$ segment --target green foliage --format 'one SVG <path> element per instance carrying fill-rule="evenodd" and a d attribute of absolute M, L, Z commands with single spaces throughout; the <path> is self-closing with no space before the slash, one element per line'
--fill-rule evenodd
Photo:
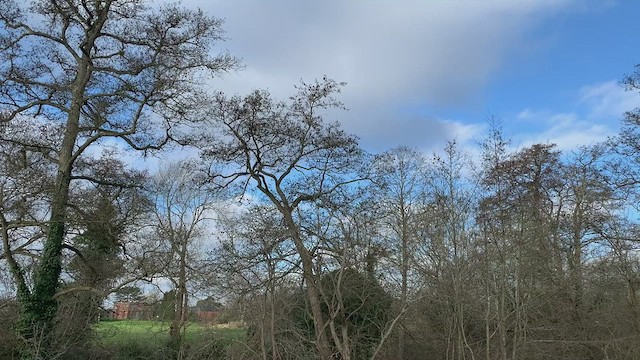
<path fill-rule="evenodd" d="M 124 270 L 124 261 L 118 256 L 120 252 L 119 241 L 124 228 L 122 224 L 118 224 L 116 211 L 111 203 L 99 204 L 99 208 L 84 216 L 83 220 L 86 224 L 86 228 L 82 234 L 74 239 L 74 245 L 77 251 L 69 266 L 70 270 L 76 277 L 78 282 L 90 285 L 105 286 L 104 282 L 121 274 Z"/>
<path fill-rule="evenodd" d="M 125 286 L 115 291 L 115 297 L 117 301 L 139 301 L 143 299 L 143 293 L 141 289 L 135 286 Z"/>
<path fill-rule="evenodd" d="M 213 297 L 210 296 L 205 299 L 198 300 L 195 307 L 202 311 L 217 311 L 222 309 L 223 308 L 223 304 L 218 301 Z"/>
<path fill-rule="evenodd" d="M 173 320 L 175 312 L 176 304 L 176 290 L 171 290 L 164 294 L 160 302 L 155 305 L 154 315 L 158 318 L 164 320 Z"/>
<path fill-rule="evenodd" d="M 55 240 L 64 238 L 64 224 L 53 220 L 49 226 L 48 240 L 45 244 L 39 265 L 35 271 L 33 290 L 28 294 L 20 294 L 22 316 L 19 325 L 19 330 L 22 337 L 32 343 L 26 343 L 23 355 L 29 356 L 30 349 L 35 348 L 37 343 L 49 343 L 54 320 L 58 309 L 58 303 L 54 297 L 58 286 L 58 281 L 61 270 L 61 265 L 59 257 L 62 250 L 62 242 Z"/>
<path fill-rule="evenodd" d="M 353 351 L 352 359 L 368 359 L 371 355 L 373 350 L 380 340 L 388 320 L 393 298 L 385 292 L 374 277 L 351 269 L 346 269 L 341 271 L 337 270 L 325 275 L 320 281 L 328 299 L 324 299 L 323 310 L 329 315 L 329 303 L 338 309 L 340 315 L 335 319 L 338 326 L 347 328 Z M 334 306 L 341 302 L 342 306 Z"/>
<path fill-rule="evenodd" d="M 338 333 L 342 333 L 342 328 L 346 328 L 349 338 L 352 354 L 352 359 L 369 359 L 373 351 L 379 342 L 389 320 L 393 299 L 380 285 L 373 276 L 353 269 L 345 269 L 332 271 L 321 278 L 321 284 L 324 294 L 322 298 L 322 309 L 326 319 L 333 318 Z M 298 327 L 298 331 L 305 334 L 311 341 L 314 337 L 314 325 L 308 305 L 300 303 L 290 314 L 292 322 Z M 294 296 L 302 300 L 303 295 L 299 294 Z"/>

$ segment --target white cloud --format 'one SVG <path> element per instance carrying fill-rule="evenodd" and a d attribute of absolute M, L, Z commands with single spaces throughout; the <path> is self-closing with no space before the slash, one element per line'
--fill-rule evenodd
<path fill-rule="evenodd" d="M 531 109 L 527 108 L 517 114 L 516 119 L 521 120 L 527 120 L 536 117 L 536 113 Z"/>
<path fill-rule="evenodd" d="M 575 149 L 581 146 L 589 145 L 606 140 L 610 136 L 615 134 L 612 130 L 603 125 L 595 124 L 575 119 L 574 121 L 556 124 L 544 132 L 535 137 L 535 141 L 530 142 L 528 145 L 535 143 L 553 143 L 557 145 L 558 149 L 563 150 L 570 150 Z"/>
<path fill-rule="evenodd" d="M 527 146 L 537 143 L 556 143 L 561 150 L 568 150 L 606 140 L 618 132 L 621 119 L 625 112 L 640 107 L 640 93 L 627 91 L 616 81 L 612 80 L 583 86 L 576 93 L 578 110 L 571 112 L 557 112 L 527 108 L 522 110 L 516 115 L 516 119 L 527 126 L 536 125 L 527 132 L 515 135 L 521 146 Z"/>
<path fill-rule="evenodd" d="M 422 145 L 428 145 L 432 134 L 452 134 L 452 127 L 431 119 L 413 119 L 409 116 L 395 114 L 393 118 L 389 117 L 399 105 L 410 104 L 444 106 L 457 106 L 479 100 L 482 88 L 514 48 L 529 46 L 522 35 L 547 16 L 565 9 L 572 0 L 491 0 L 481 1 L 471 0 L 452 2 L 439 0 L 427 1 L 410 0 L 389 2 L 381 0 L 359 1 L 330 0 L 313 2 L 275 0 L 271 1 L 253 0 L 222 1 L 186 0 L 186 6 L 199 6 L 212 14 L 226 19 L 225 28 L 230 41 L 224 44 L 234 54 L 244 59 L 245 71 L 227 77 L 214 85 L 227 92 L 245 92 L 257 88 L 269 88 L 276 97 L 286 97 L 300 78 L 308 80 L 325 75 L 348 83 L 342 98 L 352 111 L 341 117 L 341 121 L 367 143 L 387 147 L 421 141 L 417 138 L 422 134 Z"/>
<path fill-rule="evenodd" d="M 580 97 L 582 102 L 590 107 L 589 118 L 596 120 L 604 121 L 617 120 L 621 119 L 624 113 L 634 109 L 640 107 L 640 94 L 632 91 L 626 91 L 617 81 L 609 81 L 582 87 L 580 91 Z"/>
<path fill-rule="evenodd" d="M 232 40 L 226 45 L 245 60 L 247 75 L 241 75 L 243 84 L 251 76 L 250 87 L 288 87 L 300 78 L 313 78 L 325 74 L 350 84 L 351 92 L 375 100 L 407 97 L 437 103 L 453 104 L 468 97 L 484 84 L 488 77 L 500 64 L 510 47 L 518 44 L 519 35 L 531 25 L 533 19 L 542 13 L 552 11 L 565 2 L 532 0 L 510 1 L 503 0 L 446 2 L 442 1 L 330 1 L 316 2 L 266 1 L 249 0 L 230 2 L 210 1 L 206 3 L 191 0 L 226 18 L 225 27 Z"/>
<path fill-rule="evenodd" d="M 399 145 L 415 147 L 430 152 L 444 146 L 447 141 L 455 139 L 461 144 L 480 136 L 486 124 L 465 123 L 456 120 L 446 119 L 422 115 L 416 115 L 400 114 L 392 108 L 379 107 L 375 111 L 364 109 L 353 109 L 345 115 L 352 115 L 356 113 L 361 116 L 353 116 L 343 124 L 346 131 L 356 134 L 361 138 L 361 144 L 370 151 L 384 151 Z M 342 118 L 339 114 L 336 118 Z"/>
<path fill-rule="evenodd" d="M 538 143 L 551 143 L 556 144 L 559 150 L 572 150 L 582 146 L 590 145 L 602 141 L 615 134 L 615 130 L 610 125 L 582 117 L 578 114 L 573 112 L 561 113 L 535 112 L 528 109 L 527 120 L 538 122 L 538 127 L 535 133 L 530 132 L 516 135 L 516 140 L 519 140 L 519 146 L 529 146 Z"/>

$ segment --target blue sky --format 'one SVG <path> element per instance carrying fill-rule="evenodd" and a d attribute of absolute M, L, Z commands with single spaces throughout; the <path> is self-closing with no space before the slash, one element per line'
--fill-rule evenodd
<path fill-rule="evenodd" d="M 222 46 L 243 59 L 245 70 L 214 81 L 212 87 L 230 93 L 242 93 L 259 88 L 267 88 L 276 96 L 285 98 L 299 79 L 311 80 L 325 75 L 348 83 L 342 97 L 350 112 L 329 115 L 329 120 L 340 120 L 347 130 L 359 136 L 364 147 L 378 152 L 403 144 L 430 151 L 441 147 L 449 138 L 470 144 L 483 137 L 488 113 L 502 119 L 505 134 L 519 147 L 538 142 L 557 142 L 562 150 L 604 139 L 617 131 L 622 113 L 640 105 L 640 95 L 626 92 L 617 85 L 624 74 L 632 72 L 634 64 L 640 63 L 640 27 L 637 22 L 640 6 L 638 1 L 554 0 L 400 0 L 396 1 L 366 0 L 309 2 L 288 0 L 208 0 L 188 0 L 183 3 L 190 7 L 199 6 L 212 15 L 224 18 L 228 40 Z"/>
<path fill-rule="evenodd" d="M 626 1 L 607 5 L 594 4 L 586 8 L 570 10 L 540 23 L 522 42 L 535 44 L 532 51 L 517 49 L 500 70 L 495 75 L 485 90 L 487 108 L 501 116 L 507 129 L 515 135 L 525 131 L 540 132 L 545 130 L 544 124 L 533 124 L 517 120 L 518 114 L 527 109 L 549 116 L 560 113 L 573 114 L 591 125 L 601 124 L 612 131 L 617 130 L 620 115 L 616 104 L 610 104 L 612 111 L 590 115 L 607 94 L 623 103 L 635 94 L 629 93 L 622 95 L 616 93 L 622 91 L 618 83 L 625 73 L 631 73 L 634 65 L 640 63 L 640 30 L 636 16 L 640 11 L 640 2 Z M 469 114 L 460 114 L 464 117 Z"/>

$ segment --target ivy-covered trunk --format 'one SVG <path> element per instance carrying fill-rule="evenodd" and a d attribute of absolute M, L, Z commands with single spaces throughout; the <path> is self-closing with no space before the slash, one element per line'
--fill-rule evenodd
<path fill-rule="evenodd" d="M 194 102 L 191 97 L 181 95 L 198 93 L 203 89 L 195 77 L 208 73 L 212 75 L 237 67 L 237 60 L 225 53 L 212 57 L 213 44 L 222 40 L 220 21 L 201 12 L 186 10 L 175 4 L 160 4 L 156 6 L 141 0 L 88 0 L 66 1 L 36 0 L 31 1 L 1 0 L 0 5 L 0 58 L 0 76 L 2 80 L 0 121 L 17 129 L 3 133 L 3 144 L 26 149 L 23 153 L 37 153 L 37 157 L 56 169 L 54 184 L 46 189 L 49 204 L 45 238 L 40 246 L 42 251 L 29 281 L 25 281 L 26 273 L 18 261 L 13 261 L 9 228 L 12 219 L 0 217 L 0 236 L 10 272 L 15 279 L 20 312 L 19 335 L 26 341 L 22 349 L 25 358 L 49 358 L 62 356 L 66 349 L 53 349 L 54 323 L 58 306 L 56 302 L 62 265 L 62 251 L 65 239 L 69 192 L 74 180 L 76 160 L 92 146 L 98 147 L 101 138 L 122 139 L 134 150 L 158 150 L 170 141 L 169 128 L 156 129 L 149 113 L 154 106 L 169 105 L 158 115 L 172 122 L 190 118 L 182 112 L 177 120 L 174 111 L 189 108 Z M 31 126 L 44 134 L 33 133 Z M 22 130 L 22 122 L 29 125 Z M 83 179 L 93 183 L 92 177 Z"/>
<path fill-rule="evenodd" d="M 46 352 L 49 347 L 55 317 L 58 307 L 57 301 L 55 296 L 58 289 L 61 266 L 62 251 L 65 235 L 66 216 L 71 178 L 73 158 L 73 151 L 79 131 L 79 120 L 84 86 L 79 82 L 78 87 L 78 96 L 74 101 L 73 111 L 69 115 L 66 129 L 58 161 L 58 172 L 52 196 L 51 215 L 48 224 L 48 231 L 42 254 L 33 276 L 33 288 L 31 293 L 21 299 L 21 312 L 20 331 L 25 340 L 26 350 L 27 355 L 23 355 L 23 358 L 34 358 L 33 353 L 37 353 L 36 358 L 40 357 L 47 358 Z"/>
<path fill-rule="evenodd" d="M 66 125 L 62 142 L 58 155 L 58 169 L 52 194 L 51 213 L 48 225 L 48 231 L 42 254 L 35 271 L 33 279 L 33 288 L 30 294 L 20 299 L 21 307 L 20 332 L 24 338 L 26 347 L 23 351 L 22 357 L 26 359 L 39 358 L 48 358 L 54 321 L 58 306 L 56 298 L 61 271 L 62 249 L 64 241 L 67 212 L 67 206 L 74 162 L 76 158 L 74 151 L 80 131 L 80 123 L 81 111 L 85 101 L 85 93 L 92 74 L 92 62 L 89 55 L 107 17 L 108 11 L 107 5 L 101 14 L 87 31 L 86 39 L 82 46 L 84 56 L 78 60 L 77 72 L 71 91 L 71 105 L 68 111 Z"/>
<path fill-rule="evenodd" d="M 21 300 L 22 310 L 20 325 L 21 333 L 25 340 L 30 352 L 39 348 L 46 348 L 49 342 L 54 319 L 57 311 L 57 303 L 55 296 L 57 289 L 59 276 L 61 272 L 61 258 L 62 240 L 64 236 L 64 221 L 51 220 L 49 231 L 40 262 L 34 275 L 34 284 L 33 291 Z"/>

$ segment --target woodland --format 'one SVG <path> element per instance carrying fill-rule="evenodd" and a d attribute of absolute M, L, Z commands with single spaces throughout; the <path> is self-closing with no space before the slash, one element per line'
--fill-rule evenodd
<path fill-rule="evenodd" d="M 472 148 L 453 141 L 431 154 L 407 146 L 376 153 L 365 151 L 355 137 L 330 120 L 346 109 L 339 96 L 345 84 L 325 77 L 293 84 L 290 98 L 277 99 L 264 89 L 239 96 L 214 87 L 217 78 L 242 69 L 242 61 L 218 48 L 225 39 L 222 20 L 177 4 L 156 5 L 138 0 L 1 0 L 0 11 L 0 359 L 428 359 L 640 359 L 640 109 L 627 109 L 616 137 L 571 151 L 561 151 L 550 142 L 515 147 L 501 130 L 501 119 L 489 116 L 486 135 Z M 131 337 L 105 343 L 102 324 L 114 302 L 134 299 L 162 308 L 163 340 L 157 343 Z M 216 323 L 237 325 L 239 335 L 230 340 L 219 338 L 220 326 L 203 327 L 194 343 L 192 307 L 209 303 L 221 310 Z M 640 66 L 621 76 L 621 85 L 631 92 L 640 93 Z M 144 159 L 165 159 L 158 168 L 145 168 Z M 174 159 L 174 153 L 190 153 L 191 157 Z"/>

